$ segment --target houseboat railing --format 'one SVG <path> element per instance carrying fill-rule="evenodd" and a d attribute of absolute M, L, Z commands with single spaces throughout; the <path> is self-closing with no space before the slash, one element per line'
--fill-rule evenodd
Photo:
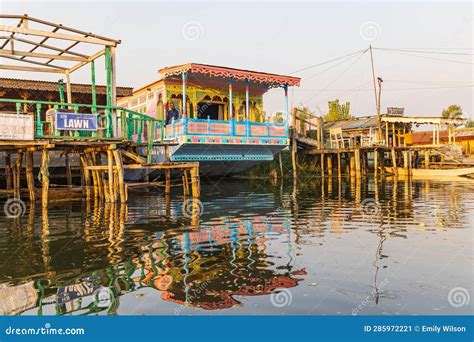
<path fill-rule="evenodd" d="M 186 118 L 182 118 L 177 120 L 172 120 L 172 122 L 164 127 L 163 136 L 165 140 L 174 139 L 181 136 L 191 135 L 196 136 L 234 137 L 254 137 L 277 138 L 288 138 L 289 129 L 287 123 L 266 123 L 246 121 L 226 120 L 196 119 Z"/>
<path fill-rule="evenodd" d="M 12 112 L 17 114 L 32 115 L 34 122 L 34 139 L 41 139 L 70 140 L 90 140 L 113 141 L 130 141 L 139 144 L 147 144 L 148 148 L 148 158 L 150 161 L 153 142 L 163 129 L 162 121 L 156 119 L 141 113 L 135 112 L 126 108 L 113 106 L 84 104 L 29 100 L 17 99 L 7 99 L 1 98 L 0 103 L 14 104 L 15 110 Z M 54 115 L 48 119 L 47 114 L 48 109 L 54 112 L 85 114 L 93 114 L 97 115 L 97 130 L 90 131 L 86 130 L 75 129 L 61 131 L 55 128 Z"/>

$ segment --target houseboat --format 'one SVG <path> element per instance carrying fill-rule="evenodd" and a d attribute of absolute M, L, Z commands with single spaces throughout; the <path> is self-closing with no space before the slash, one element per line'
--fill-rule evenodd
<path fill-rule="evenodd" d="M 158 128 L 144 127 L 138 139 L 146 141 L 149 129 L 154 129 L 153 140 L 163 144 L 156 144 L 153 153 L 153 161 L 198 161 L 201 165 L 200 172 L 209 175 L 226 175 L 242 172 L 263 161 L 273 160 L 273 156 L 288 146 L 289 141 L 288 118 L 288 87 L 300 85 L 300 78 L 254 71 L 202 64 L 190 63 L 159 70 L 158 80 L 135 90 L 132 95 L 118 99 L 118 105 L 152 117 L 162 122 Z M 277 115 L 267 116 L 263 106 L 263 95 L 272 88 L 282 88 L 284 95 L 285 109 Z"/>

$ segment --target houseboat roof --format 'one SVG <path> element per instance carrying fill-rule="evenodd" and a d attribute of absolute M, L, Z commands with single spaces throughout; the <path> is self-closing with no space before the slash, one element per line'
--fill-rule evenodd
<path fill-rule="evenodd" d="M 189 74 L 202 75 L 210 77 L 227 79 L 231 78 L 235 80 L 245 81 L 247 80 L 253 83 L 257 83 L 268 86 L 266 88 L 289 86 L 299 86 L 301 79 L 297 77 L 274 74 L 262 72 L 240 69 L 212 65 L 193 63 L 179 65 L 168 67 L 159 70 L 159 73 L 162 78 L 166 78 L 180 75 L 184 72 Z"/>
<path fill-rule="evenodd" d="M 340 128 L 343 130 L 361 130 L 373 128 L 378 127 L 378 123 L 377 116 L 372 116 L 370 117 L 363 117 L 355 118 L 347 120 L 342 120 L 330 122 L 325 123 L 325 129 Z"/>

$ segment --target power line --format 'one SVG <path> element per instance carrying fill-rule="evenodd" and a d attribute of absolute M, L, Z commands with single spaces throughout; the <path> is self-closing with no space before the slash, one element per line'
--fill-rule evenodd
<path fill-rule="evenodd" d="M 360 55 L 360 56 L 351 63 L 347 68 L 343 70 L 343 72 L 338 75 L 334 80 L 327 85 L 324 89 L 326 89 L 328 88 L 333 84 L 343 75 L 358 61 L 359 61 L 362 56 L 369 50 L 367 49 L 365 50 Z M 318 95 L 321 92 L 317 92 L 317 93 L 305 100 L 304 102 L 308 102 L 309 101 Z"/>
<path fill-rule="evenodd" d="M 410 56 L 420 58 L 432 60 L 442 61 L 455 63 L 464 64 L 468 64 L 472 65 L 474 63 L 468 62 L 453 60 L 438 58 L 423 56 L 421 56 L 413 54 L 400 52 L 388 50 L 381 50 L 384 51 L 395 53 L 402 55 Z"/>
<path fill-rule="evenodd" d="M 415 50 L 407 49 L 403 49 L 383 48 L 378 48 L 374 47 L 373 49 L 376 50 L 391 51 L 408 52 L 415 53 L 434 54 L 453 55 L 457 55 L 470 56 L 474 55 L 473 53 L 450 52 L 430 51 Z"/>
<path fill-rule="evenodd" d="M 368 49 L 364 49 L 362 50 L 356 51 L 343 56 L 332 59 L 327 61 L 310 66 L 305 68 L 301 69 L 288 73 L 290 75 L 304 71 L 310 69 L 327 64 L 331 62 L 339 60 L 362 52 L 366 52 L 367 50 Z"/>
<path fill-rule="evenodd" d="M 322 71 L 307 77 L 303 77 L 304 80 L 307 80 L 319 75 L 323 74 L 323 73 L 336 67 L 350 60 L 356 56 L 357 56 L 356 54 L 355 56 L 347 57 L 349 58 L 345 59 L 338 63 L 333 65 L 330 67 Z M 364 51 L 363 53 L 365 53 Z"/>

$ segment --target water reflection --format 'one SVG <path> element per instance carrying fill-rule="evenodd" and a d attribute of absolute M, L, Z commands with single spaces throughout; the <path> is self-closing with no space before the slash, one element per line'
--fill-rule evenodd
<path fill-rule="evenodd" d="M 304 314 L 348 314 L 368 296 L 370 302 L 357 314 L 405 313 L 406 302 L 424 293 L 432 299 L 436 308 L 452 313 L 441 296 L 460 283 L 467 288 L 472 287 L 472 273 L 466 272 L 472 260 L 472 247 L 465 238 L 471 235 L 474 197 L 472 183 L 455 184 L 429 181 L 392 182 L 368 179 L 322 179 L 294 185 L 227 181 L 215 189 L 210 183 L 202 196 L 203 212 L 191 211 L 196 215 L 182 215 L 186 199 L 172 198 L 149 192 L 125 205 L 96 202 L 68 202 L 45 210 L 30 204 L 24 216 L 16 219 L 0 218 L 0 314 L 181 314 L 186 307 L 210 311 L 230 309 L 237 314 L 260 313 L 279 313 L 279 308 L 268 299 L 270 294 L 288 288 L 294 300 L 286 312 Z M 461 248 L 456 265 L 449 265 L 452 278 L 443 275 L 428 282 L 438 264 Z M 427 308 L 414 305 L 408 313 L 426 313 Z"/>

